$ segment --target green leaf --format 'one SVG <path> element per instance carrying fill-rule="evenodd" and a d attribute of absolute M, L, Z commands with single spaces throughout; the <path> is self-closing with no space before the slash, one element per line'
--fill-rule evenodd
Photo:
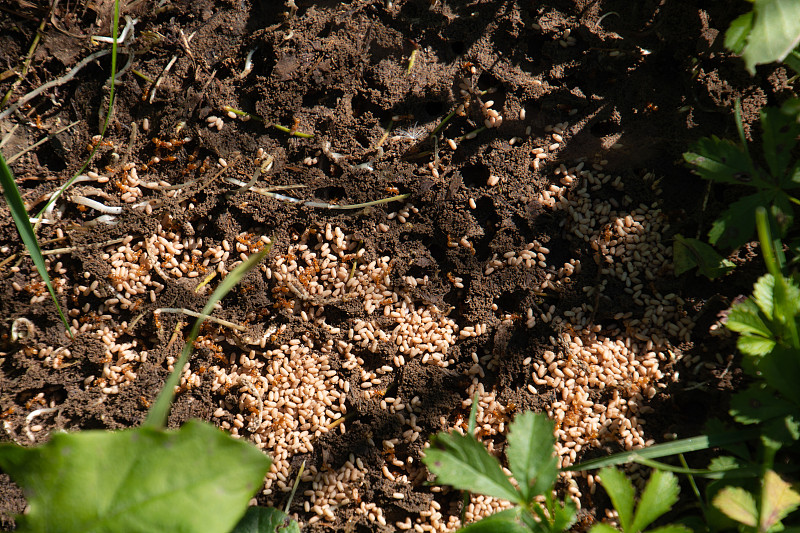
<path fill-rule="evenodd" d="M 744 197 L 733 203 L 717 218 L 708 234 L 709 242 L 713 245 L 725 248 L 737 248 L 752 240 L 755 234 L 755 220 L 754 213 L 758 207 L 769 207 L 771 203 L 771 196 L 766 190 Z"/>
<path fill-rule="evenodd" d="M 713 135 L 707 138 L 701 138 L 693 147 L 693 151 L 687 152 L 683 154 L 685 161 L 694 167 L 694 171 L 703 178 L 714 182 L 754 186 L 763 183 L 760 177 L 752 175 L 752 163 L 746 152 L 734 143 L 726 139 L 721 139 Z"/>
<path fill-rule="evenodd" d="M 622 531 L 626 532 L 631 531 L 631 527 L 634 519 L 633 511 L 634 507 L 634 498 L 635 494 L 633 486 L 624 473 L 614 468 L 604 468 L 599 473 L 602 485 L 608 494 L 618 514 Z"/>
<path fill-rule="evenodd" d="M 768 388 L 762 383 L 755 383 L 743 391 L 734 394 L 731 400 L 730 414 L 737 422 L 747 425 L 760 423 L 773 418 L 782 417 L 793 412 L 794 408 L 792 403 L 776 397 L 774 389 Z"/>
<path fill-rule="evenodd" d="M 727 318 L 726 327 L 731 330 L 743 334 L 759 335 L 767 338 L 772 337 L 773 333 L 768 325 L 761 317 L 759 313 L 759 307 L 753 299 L 748 299 L 732 306 Z"/>
<path fill-rule="evenodd" d="M 201 317 L 197 318 L 191 330 L 178 361 L 173 365 L 174 369 L 166 381 L 164 386 L 149 412 L 143 426 L 158 428 L 164 426 L 167 420 L 171 404 L 175 394 L 175 388 L 179 383 L 182 372 L 193 350 L 194 342 L 199 333 L 200 327 L 207 316 L 211 314 L 217 302 L 221 300 L 241 279 L 248 272 L 258 264 L 271 250 L 271 242 L 260 251 L 252 255 L 248 259 L 237 266 L 228 274 L 214 291 L 201 312 Z"/>
<path fill-rule="evenodd" d="M 744 48 L 749 34 L 752 28 L 753 22 L 753 12 L 751 11 L 736 18 L 725 33 L 724 45 L 735 54 L 740 54 Z"/>
<path fill-rule="evenodd" d="M 629 530 L 635 532 L 642 531 L 659 517 L 669 511 L 678 500 L 679 489 L 677 477 L 672 473 L 654 469 L 640 497 L 633 524 Z"/>
<path fill-rule="evenodd" d="M 518 415 L 510 425 L 507 438 L 508 442 L 506 453 L 510 469 L 519 484 L 522 497 L 527 501 L 552 489 L 558 475 L 557 459 L 554 452 L 555 439 L 553 422 L 547 419 L 546 415 L 529 412 L 525 412 Z"/>
<path fill-rule="evenodd" d="M 800 3 L 795 0 L 756 0 L 754 7 L 754 19 L 752 28 L 742 53 L 747 69 L 754 75 L 756 65 L 781 61 L 800 43 Z"/>
<path fill-rule="evenodd" d="M 10 169 L 1 153 L 0 156 L 0 181 L 5 199 L 15 223 L 19 234 L 40 276 L 44 282 L 49 292 L 68 335 L 72 337 L 71 329 L 62 311 L 46 267 L 44 259 L 21 196 Z"/>
<path fill-rule="evenodd" d="M 754 497 L 747 491 L 739 487 L 728 486 L 719 491 L 713 499 L 713 505 L 727 516 L 736 521 L 751 527 L 755 527 L 758 521 L 758 513 Z"/>
<path fill-rule="evenodd" d="M 763 312 L 767 319 L 771 320 L 773 315 L 774 293 L 775 278 L 770 274 L 765 274 L 760 277 L 754 285 L 752 299 L 761 311 Z"/>
<path fill-rule="evenodd" d="M 784 58 L 783 63 L 793 69 L 796 73 L 800 74 L 800 53 L 796 48 Z"/>
<path fill-rule="evenodd" d="M 300 533 L 299 524 L 285 513 L 275 508 L 269 508 L 254 506 L 250 506 L 244 516 L 235 526 L 231 533 Z"/>
<path fill-rule="evenodd" d="M 459 530 L 459 533 L 530 533 L 531 531 L 522 520 L 521 515 L 523 511 L 521 507 L 515 507 L 510 509 L 493 514 L 476 522 L 469 524 L 465 527 Z"/>
<path fill-rule="evenodd" d="M 699 273 L 711 279 L 721 276 L 734 269 L 735 264 L 721 256 L 713 247 L 699 240 L 691 238 L 686 238 L 676 233 L 673 247 L 674 269 L 676 277 L 697 266 Z"/>
<path fill-rule="evenodd" d="M 427 451 L 423 460 L 426 465 L 437 477 L 437 482 L 450 485 L 458 489 L 471 491 L 523 504 L 524 500 L 511 483 L 501 468 L 497 459 L 489 454 L 483 445 L 473 436 L 447 433 L 439 433 L 432 438 L 432 446 Z"/>
<path fill-rule="evenodd" d="M 771 470 L 767 470 L 763 479 L 763 483 L 761 503 L 760 526 L 760 531 L 767 531 L 777 524 L 800 505 L 800 494 L 793 490 L 790 484 L 781 479 L 779 475 Z"/>
<path fill-rule="evenodd" d="M 245 512 L 249 500 L 261 485 L 271 462 L 269 458 L 253 446 L 235 439 L 208 423 L 190 420 L 179 431 L 167 431 L 144 427 L 116 432 L 95 430 L 72 433 L 55 433 L 47 444 L 34 448 L 21 448 L 13 444 L 0 444 L 0 466 L 26 491 L 30 511 L 19 518 L 20 532 L 33 531 L 87 532 L 118 531 L 135 532 L 172 531 L 212 533 L 228 533 Z"/>
<path fill-rule="evenodd" d="M 743 353 L 748 355 L 759 356 L 765 355 L 772 351 L 777 343 L 774 340 L 758 336 L 748 335 L 742 335 L 737 340 L 737 348 Z"/>
<path fill-rule="evenodd" d="M 567 500 L 562 503 L 557 502 L 549 509 L 552 520 L 550 531 L 566 531 L 576 522 L 577 516 L 577 507 L 571 500 Z"/>
<path fill-rule="evenodd" d="M 794 117 L 784 113 L 781 109 L 773 107 L 766 107 L 761 110 L 760 116 L 763 133 L 762 137 L 764 154 L 772 176 L 779 179 L 780 183 L 785 186 L 789 185 L 785 180 L 785 174 L 791 160 L 791 152 L 797 142 L 797 137 L 800 132 L 800 125 L 795 121 Z"/>

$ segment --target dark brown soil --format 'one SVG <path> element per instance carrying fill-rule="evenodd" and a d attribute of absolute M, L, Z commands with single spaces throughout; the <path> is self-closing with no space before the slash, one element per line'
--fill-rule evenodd
<path fill-rule="evenodd" d="M 368 260 L 386 255 L 394 259 L 392 277 L 429 275 L 431 284 L 414 292 L 416 299 L 436 305 L 462 326 L 486 322 L 489 332 L 454 346 L 448 356 L 457 362 L 448 371 L 414 362 L 391 375 L 388 384 L 405 398 L 419 396 L 425 406 L 418 423 L 427 435 L 442 429 L 439 418 L 463 415 L 472 352 L 496 355 L 498 363 L 482 380 L 502 404 L 542 411 L 555 399 L 552 392 L 529 393 L 530 371 L 521 364 L 526 357 L 541 358 L 555 332 L 544 322 L 529 330 L 523 320 L 502 322 L 500 314 L 520 315 L 533 305 L 555 305 L 557 314 L 578 305 L 597 272 L 587 267 L 569 286 L 542 299 L 533 292 L 544 272 L 508 269 L 493 277 L 483 274 L 488 260 L 537 239 L 549 247 L 555 265 L 576 257 L 591 265 L 592 249 L 565 233 L 562 215 L 543 208 L 535 197 L 558 180 L 553 169 L 606 160 L 605 172 L 624 177 L 632 198 L 649 203 L 656 198 L 640 178 L 650 171 L 661 177 L 661 200 L 673 234 L 702 235 L 733 193 L 708 188 L 681 164 L 683 150 L 703 135 L 735 136 L 732 105 L 741 98 L 748 136 L 763 105 L 779 103 L 793 94 L 783 67 L 760 68 L 754 78 L 722 46 L 724 31 L 734 17 L 750 8 L 747 2 L 580 0 L 514 1 L 358 0 L 347 3 L 300 1 L 292 18 L 282 2 L 123 2 L 122 15 L 138 18 L 134 39 L 119 57 L 120 69 L 132 57 L 132 67 L 119 78 L 107 140 L 89 167 L 111 176 L 120 171 L 120 157 L 136 164 L 140 175 L 174 184 L 188 182 L 190 155 L 213 166 L 223 157 L 231 167 L 226 175 L 247 182 L 257 167 L 252 161 L 259 147 L 275 158 L 267 186 L 301 184 L 306 188 L 281 192 L 306 200 L 353 205 L 407 192 L 418 211 L 407 224 L 391 223 L 386 233 L 376 229 L 400 203 L 347 212 L 294 204 L 248 192 L 228 200 L 233 186 L 212 178 L 214 167 L 182 191 L 184 203 L 167 201 L 148 215 L 129 208 L 119 224 L 83 230 L 80 224 L 100 214 L 69 208 L 57 224 L 40 229 L 44 242 L 62 230 L 67 239 L 43 247 L 87 245 L 129 235 L 152 235 L 157 223 L 179 230 L 189 222 L 207 242 L 233 241 L 243 230 L 271 236 L 281 254 L 297 235 L 333 224 L 362 241 Z M 50 300 L 30 304 L 36 287 L 17 292 L 12 284 L 29 285 L 34 276 L 30 261 L 5 263 L 0 274 L 0 418 L 5 428 L 0 439 L 32 444 L 23 432 L 28 414 L 38 407 L 55 405 L 59 411 L 37 417 L 39 443 L 54 429 L 123 428 L 139 424 L 168 373 L 165 360 L 180 348 L 167 345 L 177 318 L 155 322 L 152 309 L 167 306 L 201 310 L 205 297 L 172 280 L 154 304 L 146 299 L 136 311 L 114 317 L 120 323 L 144 315 L 124 333 L 150 351 L 133 384 L 108 397 L 84 380 L 103 371 L 103 344 L 88 335 L 69 340 Z M 43 207 L 42 198 L 78 171 L 88 155 L 87 145 L 100 130 L 107 107 L 110 55 L 89 64 L 69 82 L 44 93 L 0 123 L 4 156 L 11 156 L 73 120 L 79 123 L 16 161 L 12 168 L 31 211 Z M 647 428 L 657 442 L 666 434 L 695 435 L 709 416 L 721 415 L 738 374 L 713 364 L 736 351 L 733 343 L 706 333 L 732 298 L 748 291 L 757 271 L 746 267 L 713 284 L 688 274 L 676 279 L 668 272 L 658 279 L 659 286 L 682 297 L 697 325 L 681 354 L 713 363 L 678 380 L 654 398 Z M 113 1 L 85 4 L 0 2 L 0 71 L 19 68 L 42 19 L 47 20 L 28 75 L 13 89 L 11 101 L 60 76 L 95 50 L 87 36 L 108 34 Z M 394 523 L 425 509 L 432 495 L 424 486 L 406 487 L 402 503 L 391 497 L 398 489 L 380 475 L 384 457 L 366 441 L 392 438 L 404 430 L 374 402 L 360 397 L 358 375 L 342 375 L 353 382 L 347 433 L 327 435 L 305 460 L 338 468 L 353 452 L 369 465 L 363 499 L 383 508 L 390 526 L 384 528 L 345 508 L 335 522 L 309 529 L 394 530 Z M 399 129 L 430 131 L 463 101 L 461 82 L 501 111 L 503 124 L 461 141 L 454 152 L 441 140 L 396 138 Z M 264 323 L 287 325 L 286 340 L 307 327 L 278 309 L 269 283 L 261 279 L 252 294 L 235 291 L 224 303 L 224 318 L 266 329 L 251 319 L 267 308 L 272 316 Z M 170 421 L 172 427 L 193 416 L 211 420 L 220 398 L 206 384 L 178 396 Z M 107 280 L 109 267 L 94 250 L 60 255 L 67 288 L 90 277 Z M 6 475 L 0 475 L 0 529 L 13 529 L 13 514 L 23 512 L 25 501 Z M 454 140 L 484 125 L 474 105 L 444 126 L 444 137 Z M 7 209 L 0 207 L 0 260 L 23 250 Z M 568 121 L 564 143 L 534 170 L 532 149 L 553 143 L 545 126 Z M 72 359 L 59 370 L 46 366 L 32 350 L 42 345 L 69 347 Z M 347 302 L 330 307 L 330 323 L 348 327 L 365 313 Z M 36 324 L 33 339 L 11 343 L 10 324 L 21 316 Z M 607 294 L 603 315 L 629 310 L 631 300 L 622 292 Z M 236 121 L 225 116 L 224 105 L 259 115 L 264 120 Z M 305 139 L 264 125 L 266 121 L 316 135 Z M 182 147 L 159 149 L 154 141 L 191 137 Z M 223 130 L 206 127 L 212 114 L 225 119 Z M 388 123 L 397 115 L 390 138 L 377 147 Z M 475 248 L 447 246 L 467 235 Z M 252 71 L 242 76 L 246 57 L 253 48 Z M 419 458 L 422 440 L 402 453 Z M 16 76 L 3 76 L 0 91 L 7 92 Z M 291 509 L 307 521 L 300 497 Z M 464 289 L 454 288 L 447 275 L 462 277 Z M 457 511 L 458 495 L 440 497 Z M 66 310 L 71 304 L 68 290 L 60 297 Z M 559 44 L 567 29 L 574 44 Z M 212 358 L 200 350 L 196 366 Z M 486 185 L 490 176 L 501 177 L 496 187 Z M 111 181 L 104 190 L 119 199 Z M 162 79 L 153 97 L 152 80 Z M 438 177 L 427 166 L 436 160 Z"/>

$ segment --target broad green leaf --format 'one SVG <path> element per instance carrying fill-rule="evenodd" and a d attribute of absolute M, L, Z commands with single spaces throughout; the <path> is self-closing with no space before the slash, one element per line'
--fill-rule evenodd
<path fill-rule="evenodd" d="M 19 518 L 20 532 L 51 531 L 83 533 L 117 531 L 150 533 L 154 531 L 173 531 L 207 533 L 228 533 L 245 512 L 249 501 L 261 485 L 271 462 L 269 458 L 253 446 L 235 439 L 208 423 L 191 420 L 176 432 L 143 427 L 117 432 L 94 430 L 71 433 L 55 433 L 47 444 L 33 448 L 21 448 L 13 444 L 0 444 L 0 465 L 28 494 L 29 512 Z"/>
<path fill-rule="evenodd" d="M 800 289 L 794 281 L 790 278 L 786 278 L 781 275 L 776 281 L 774 293 L 775 295 L 775 306 L 773 310 L 774 319 L 779 321 L 784 324 L 795 321 L 800 310 Z"/>
<path fill-rule="evenodd" d="M 763 133 L 762 137 L 764 154 L 772 176 L 785 186 L 789 185 L 784 178 L 791 159 L 791 152 L 797 141 L 797 137 L 800 132 L 800 125 L 795 121 L 794 117 L 784 113 L 781 109 L 773 107 L 767 107 L 761 110 L 760 116 Z"/>
<path fill-rule="evenodd" d="M 62 311 L 46 267 L 45 261 L 40 248 L 18 188 L 11 172 L 2 154 L 0 154 L 0 181 L 5 199 L 20 236 L 39 274 L 46 286 L 68 335 L 72 336 L 70 327 Z"/>
<path fill-rule="evenodd" d="M 760 525 L 761 531 L 767 531 L 777 524 L 790 513 L 800 506 L 800 494 L 793 490 L 790 484 L 781 479 L 779 475 L 771 470 L 767 470 L 764 476 L 763 480 L 761 504 Z"/>
<path fill-rule="evenodd" d="M 759 313 L 759 309 L 756 303 L 753 299 L 748 299 L 733 306 L 730 311 L 725 326 L 731 330 L 743 334 L 751 334 L 769 338 L 774 334 L 761 317 Z"/>
<path fill-rule="evenodd" d="M 508 442 L 506 454 L 510 468 L 520 487 L 520 492 L 525 500 L 529 501 L 534 497 L 552 489 L 558 474 L 557 460 L 554 447 L 555 443 L 553 422 L 547 419 L 546 415 L 529 412 L 525 412 L 518 415 L 510 425 L 507 438 Z"/>
<path fill-rule="evenodd" d="M 599 472 L 601 479 L 601 483 L 608 494 L 618 514 L 622 531 L 630 532 L 634 517 L 633 513 L 635 492 L 633 486 L 624 473 L 614 468 L 604 468 Z"/>
<path fill-rule="evenodd" d="M 800 406 L 800 388 L 797 381 L 797 376 L 800 376 L 800 358 L 797 351 L 778 344 L 768 356 L 759 359 L 756 363 L 756 367 L 765 381 L 780 392 L 783 396 Z"/>
<path fill-rule="evenodd" d="M 755 65 L 782 61 L 800 42 L 800 3 L 795 0 L 756 0 L 754 4 L 754 19 L 752 28 L 742 55 L 748 70 L 754 75 Z"/>
<path fill-rule="evenodd" d="M 752 163 L 748 155 L 743 149 L 727 139 L 721 139 L 713 135 L 707 138 L 701 138 L 693 147 L 693 151 L 687 152 L 683 154 L 685 161 L 693 167 L 695 172 L 705 179 L 716 182 L 723 183 L 755 186 L 762 183 L 760 177 L 752 175 Z"/>
<path fill-rule="evenodd" d="M 739 487 L 728 486 L 719 491 L 713 499 L 713 505 L 727 516 L 736 521 L 751 527 L 755 527 L 758 521 L 758 513 L 755 500 L 751 494 L 745 490 Z"/>
<path fill-rule="evenodd" d="M 300 533 L 299 524 L 285 513 L 275 508 L 271 508 L 250 506 L 244 516 L 235 526 L 231 533 Z"/>
<path fill-rule="evenodd" d="M 164 426 L 167 420 L 171 404 L 175 394 L 175 388 L 179 383 L 182 372 L 193 350 L 194 342 L 199 333 L 200 327 L 207 316 L 211 314 L 217 302 L 221 300 L 241 279 L 248 272 L 258 264 L 271 250 L 271 242 L 260 251 L 252 255 L 248 259 L 237 266 L 228 274 L 214 291 L 201 312 L 201 317 L 197 318 L 192 328 L 179 358 L 173 367 L 174 369 L 166 381 L 164 386 L 149 412 L 143 426 L 158 428 Z"/>
<path fill-rule="evenodd" d="M 503 472 L 497 459 L 489 454 L 485 447 L 474 436 L 446 433 L 440 433 L 432 438 L 432 445 L 427 451 L 423 460 L 426 465 L 437 477 L 437 482 L 450 485 L 458 489 L 479 493 L 519 503 L 525 502 Z"/>
<path fill-rule="evenodd" d="M 677 477 L 672 473 L 659 470 L 653 470 L 644 490 L 641 495 L 633 523 L 629 531 L 635 532 L 642 531 L 659 517 L 669 511 L 678 500 L 679 489 Z"/>
<path fill-rule="evenodd" d="M 744 197 L 733 203 L 716 219 L 708 234 L 709 242 L 713 245 L 725 248 L 737 248 L 752 240 L 755 235 L 755 210 L 759 207 L 769 208 L 771 204 L 771 196 L 766 190 Z"/>
<path fill-rule="evenodd" d="M 744 334 L 737 339 L 737 348 L 743 353 L 748 355 L 759 356 L 765 355 L 772 351 L 777 343 L 774 340 L 763 337 Z"/>
<path fill-rule="evenodd" d="M 764 314 L 768 320 L 771 320 L 773 315 L 774 295 L 774 290 L 775 278 L 770 274 L 765 274 L 760 277 L 754 285 L 752 299 Z"/>
<path fill-rule="evenodd" d="M 565 531 L 573 525 L 577 519 L 577 509 L 575 503 L 568 499 L 562 503 L 556 502 L 554 506 L 550 509 L 550 514 L 552 518 L 552 525 L 550 529 L 552 531 Z"/>
<path fill-rule="evenodd" d="M 746 389 L 735 394 L 731 400 L 730 414 L 737 422 L 747 425 L 760 423 L 773 418 L 782 417 L 792 412 L 795 408 L 792 403 L 776 397 L 774 389 L 768 388 L 763 383 L 756 383 Z"/>
<path fill-rule="evenodd" d="M 524 512 L 521 507 L 514 507 L 514 508 L 499 512 L 473 523 L 469 524 L 465 527 L 459 530 L 459 533 L 532 533 L 522 520 L 521 515 Z"/>
<path fill-rule="evenodd" d="M 734 269 L 735 265 L 730 261 L 721 256 L 713 247 L 697 239 L 689 238 L 676 234 L 673 247 L 674 269 L 676 277 L 697 266 L 699 273 L 711 279 L 721 276 Z"/>
<path fill-rule="evenodd" d="M 753 12 L 751 11 L 736 18 L 725 33 L 724 45 L 735 54 L 740 54 L 746 45 L 747 39 L 752 27 L 753 21 Z"/>

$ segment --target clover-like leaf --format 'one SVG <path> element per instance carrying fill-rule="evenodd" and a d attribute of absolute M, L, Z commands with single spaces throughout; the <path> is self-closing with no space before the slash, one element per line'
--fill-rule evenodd
<path fill-rule="evenodd" d="M 751 527 L 755 527 L 758 521 L 758 512 L 755 499 L 750 493 L 740 487 L 728 486 L 718 492 L 712 501 L 713 505 L 731 519 Z"/>
<path fill-rule="evenodd" d="M 604 468 L 599 472 L 601 479 L 601 484 L 608 494 L 616 511 L 617 511 L 622 531 L 628 532 L 633 521 L 634 500 L 635 494 L 633 486 L 624 473 L 614 468 Z"/>
<path fill-rule="evenodd" d="M 762 383 L 755 383 L 743 391 L 736 393 L 731 400 L 730 414 L 738 422 L 745 425 L 761 423 L 772 418 L 782 417 L 794 411 L 794 407 L 792 403 L 777 397 L 774 389 L 768 388 Z"/>
<path fill-rule="evenodd" d="M 522 515 L 523 511 L 521 507 L 515 507 L 491 515 L 476 522 L 469 524 L 465 527 L 459 530 L 459 533 L 531 533 L 530 528 L 524 523 Z"/>
<path fill-rule="evenodd" d="M 726 139 L 721 139 L 713 135 L 710 137 L 701 139 L 693 146 L 693 150 L 683 154 L 684 160 L 692 166 L 695 172 L 705 179 L 721 183 L 748 185 L 756 185 L 761 183 L 760 177 L 753 175 L 752 162 L 749 156 L 741 147 Z"/>
<path fill-rule="evenodd" d="M 771 470 L 767 470 L 762 481 L 762 488 L 760 521 L 760 531 L 769 531 L 772 527 L 777 525 L 781 520 L 800 506 L 800 494 L 793 489 L 790 484 L 780 478 L 778 474 Z"/>
<path fill-rule="evenodd" d="M 676 276 L 680 275 L 696 266 L 699 274 L 704 275 L 710 279 L 714 279 L 723 275 L 735 268 L 734 263 L 723 257 L 711 246 L 697 239 L 689 238 L 676 234 L 673 249 L 674 272 Z"/>
<path fill-rule="evenodd" d="M 432 443 L 423 460 L 429 470 L 437 476 L 437 482 L 450 485 L 456 488 L 484 494 L 518 503 L 524 503 L 524 500 L 503 471 L 497 459 L 489 454 L 485 447 L 473 436 L 442 432 L 432 437 Z"/>
<path fill-rule="evenodd" d="M 190 420 L 178 431 L 168 431 L 145 427 L 114 432 L 94 430 L 71 433 L 55 433 L 47 444 L 33 448 L 22 448 L 13 444 L 0 444 L 0 466 L 25 490 L 28 497 L 29 511 L 19 519 L 20 531 L 44 531 L 77 532 L 122 531 L 131 532 L 176 531 L 206 533 L 228 533 L 247 509 L 249 500 L 260 487 L 271 462 L 268 457 L 252 445 L 238 440 L 205 422 Z"/>
<path fill-rule="evenodd" d="M 511 424 L 507 438 L 508 442 L 506 454 L 510 468 L 520 486 L 520 492 L 525 500 L 529 501 L 534 497 L 552 489 L 558 474 L 557 459 L 554 452 L 555 439 L 553 422 L 547 419 L 546 415 L 529 412 L 525 412 L 518 415 Z"/>
<path fill-rule="evenodd" d="M 756 229 L 754 213 L 758 207 L 770 208 L 772 201 L 772 195 L 767 191 L 761 191 L 742 198 L 733 203 L 716 219 L 708 233 L 709 241 L 712 245 L 728 248 L 737 248 L 750 241 L 754 238 Z"/>
<path fill-rule="evenodd" d="M 672 473 L 659 470 L 654 470 L 651 475 L 640 498 L 632 525 L 629 531 L 634 532 L 642 531 L 658 518 L 670 510 L 678 500 L 679 489 L 677 477 Z"/>

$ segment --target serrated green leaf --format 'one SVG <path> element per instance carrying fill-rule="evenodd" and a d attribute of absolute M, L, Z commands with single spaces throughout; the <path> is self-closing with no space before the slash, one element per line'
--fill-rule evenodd
<path fill-rule="evenodd" d="M 624 473 L 614 468 L 603 468 L 599 473 L 602 485 L 608 494 L 619 517 L 621 528 L 625 532 L 630 531 L 630 527 L 633 521 L 634 498 L 635 494 L 633 486 Z"/>
<path fill-rule="evenodd" d="M 437 476 L 437 482 L 450 485 L 459 489 L 484 494 L 518 503 L 524 503 L 523 499 L 503 472 L 497 459 L 489 454 L 484 446 L 472 436 L 447 433 L 440 433 L 432 438 L 432 443 L 423 460 L 429 470 Z"/>
<path fill-rule="evenodd" d="M 767 470 L 763 479 L 761 503 L 760 526 L 760 531 L 767 531 L 777 524 L 790 513 L 800 506 L 800 494 L 793 490 L 790 484 L 781 479 L 779 475 L 771 470 Z"/>
<path fill-rule="evenodd" d="M 736 18 L 725 33 L 724 45 L 735 54 L 740 54 L 746 44 L 748 36 L 752 28 L 753 22 L 753 12 L 751 11 Z"/>
<path fill-rule="evenodd" d="M 523 497 L 527 501 L 552 489 L 558 474 L 557 459 L 555 455 L 555 449 L 554 424 L 544 415 L 531 412 L 525 412 L 518 415 L 510 425 L 507 438 L 508 442 L 506 454 L 510 468 L 520 487 L 520 491 Z"/>
<path fill-rule="evenodd" d="M 730 311 L 725 326 L 731 330 L 743 334 L 748 334 L 757 335 L 768 338 L 772 337 L 773 333 L 768 325 L 762 318 L 759 313 L 759 307 L 753 299 L 750 298 L 740 303 L 733 305 Z"/>
<path fill-rule="evenodd" d="M 760 375 L 762 379 L 786 398 L 800 406 L 800 387 L 798 387 L 797 378 L 800 374 L 800 358 L 797 351 L 781 345 L 776 345 L 769 355 L 752 362 L 754 368 Z M 746 357 L 743 362 L 750 363 Z"/>
<path fill-rule="evenodd" d="M 493 514 L 476 522 L 469 524 L 465 527 L 459 530 L 459 533 L 531 533 L 531 531 L 520 518 L 523 511 L 520 507 L 515 507 L 510 509 Z"/>
<path fill-rule="evenodd" d="M 250 506 L 244 516 L 235 526 L 231 533 L 300 533 L 299 524 L 285 513 L 275 508 L 269 508 L 254 506 Z"/>
<path fill-rule="evenodd" d="M 552 523 L 550 531 L 565 531 L 575 523 L 577 519 L 577 506 L 569 499 L 561 503 L 556 503 L 551 510 L 550 514 L 552 518 Z"/>
<path fill-rule="evenodd" d="M 778 179 L 786 187 L 786 171 L 791 160 L 791 152 L 797 142 L 797 137 L 800 132 L 800 125 L 795 120 L 793 116 L 788 115 L 778 108 L 772 107 L 766 107 L 761 110 L 760 117 L 763 133 L 762 137 L 764 154 L 772 176 Z"/>
<path fill-rule="evenodd" d="M 19 518 L 20 532 L 51 531 L 83 533 L 109 531 L 143 532 L 172 531 L 207 533 L 228 533 L 245 512 L 249 501 L 261 485 L 271 462 L 269 458 L 253 446 L 233 438 L 210 424 L 191 419 L 179 431 L 167 431 L 144 427 L 116 432 L 94 430 L 74 433 L 55 433 L 46 445 L 24 449 L 12 444 L 0 444 L 0 465 L 28 494 L 29 512 Z"/>
<path fill-rule="evenodd" d="M 737 248 L 754 239 L 756 227 L 754 213 L 758 207 L 770 208 L 772 196 L 764 190 L 744 197 L 733 203 L 717 218 L 708 234 L 709 242 L 713 245 L 725 248 Z"/>
<path fill-rule="evenodd" d="M 734 264 L 720 255 L 709 245 L 699 240 L 691 238 L 686 238 L 676 233 L 673 248 L 673 257 L 674 271 L 676 276 L 680 275 L 694 267 L 698 266 L 698 273 L 704 275 L 710 279 L 714 279 L 734 269 Z"/>
<path fill-rule="evenodd" d="M 653 470 L 651 475 L 640 498 L 633 523 L 629 531 L 636 532 L 642 531 L 658 518 L 670 510 L 678 500 L 679 489 L 677 477 L 672 473 L 659 470 Z"/>
<path fill-rule="evenodd" d="M 765 274 L 760 277 L 754 285 L 752 299 L 768 320 L 771 320 L 773 315 L 774 295 L 774 290 L 775 278 L 770 274 Z"/>
<path fill-rule="evenodd" d="M 746 152 L 734 143 L 726 139 L 721 139 L 713 135 L 709 137 L 700 139 L 693 147 L 693 151 L 683 153 L 684 160 L 691 165 L 696 173 L 705 179 L 721 183 L 755 186 L 763 183 L 761 177 L 752 174 L 752 163 Z"/>
<path fill-rule="evenodd" d="M 754 4 L 754 21 L 745 47 L 741 53 L 749 73 L 755 74 L 755 65 L 781 61 L 800 43 L 800 2 L 793 0 L 757 0 Z"/>
<path fill-rule="evenodd" d="M 713 505 L 727 516 L 736 521 L 751 527 L 755 527 L 758 522 L 758 513 L 754 497 L 748 492 L 739 487 L 728 486 L 719 491 L 712 501 Z"/>
<path fill-rule="evenodd" d="M 768 388 L 763 383 L 756 383 L 746 389 L 735 394 L 731 400 L 730 413 L 737 422 L 747 425 L 760 423 L 773 418 L 785 416 L 794 410 L 793 404 L 780 398 L 776 397 L 774 389 Z"/>
<path fill-rule="evenodd" d="M 737 348 L 743 353 L 747 355 L 758 356 L 762 356 L 768 354 L 774 349 L 776 342 L 772 339 L 746 334 L 742 334 L 737 340 Z"/>

